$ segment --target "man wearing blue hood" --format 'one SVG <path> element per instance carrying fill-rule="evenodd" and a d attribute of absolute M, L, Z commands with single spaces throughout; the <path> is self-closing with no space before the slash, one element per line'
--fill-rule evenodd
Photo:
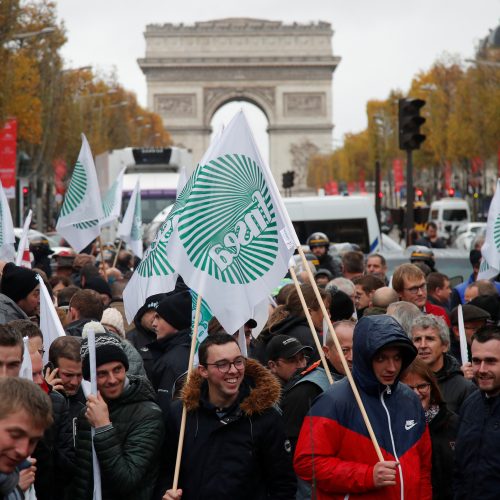
<path fill-rule="evenodd" d="M 312 484 L 317 500 L 353 498 L 374 499 L 409 499 L 432 500 L 432 491 L 430 479 L 431 467 L 431 445 L 422 407 L 418 396 L 405 385 L 399 383 L 400 375 L 416 357 L 417 351 L 395 318 L 384 315 L 363 317 L 355 327 L 353 341 L 353 376 L 385 461 L 379 462 L 347 378 L 334 383 L 332 387 L 317 398 L 303 424 L 296 448 L 294 464 L 297 475 Z"/>

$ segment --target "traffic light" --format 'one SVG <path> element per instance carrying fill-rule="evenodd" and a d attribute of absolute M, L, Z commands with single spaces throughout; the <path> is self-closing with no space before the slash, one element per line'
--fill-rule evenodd
<path fill-rule="evenodd" d="M 455 195 L 455 190 L 454 188 L 450 188 L 449 187 L 448 192 L 449 197 L 454 197 Z"/>
<path fill-rule="evenodd" d="M 420 114 L 420 109 L 425 105 L 426 101 L 419 99 L 399 99 L 399 149 L 409 151 L 419 149 L 421 144 L 425 141 L 426 136 L 420 133 L 420 127 L 427 121 Z"/>
<path fill-rule="evenodd" d="M 22 188 L 23 206 L 25 208 L 30 206 L 29 193 L 29 187 L 27 186 L 23 186 Z"/>
<path fill-rule="evenodd" d="M 291 171 L 287 171 L 282 174 L 282 184 L 284 189 L 288 189 L 293 187 L 294 185 L 294 180 L 295 172 Z"/>

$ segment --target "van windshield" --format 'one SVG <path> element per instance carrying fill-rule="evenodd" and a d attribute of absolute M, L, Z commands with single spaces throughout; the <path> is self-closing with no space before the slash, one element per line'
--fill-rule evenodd
<path fill-rule="evenodd" d="M 463 209 L 446 209 L 444 210 L 443 211 L 443 220 L 446 221 L 464 221 L 468 220 L 467 214 L 467 210 Z"/>
<path fill-rule="evenodd" d="M 151 222 L 157 214 L 167 207 L 175 202 L 176 190 L 159 190 L 155 191 L 151 190 L 147 191 L 141 190 L 141 200 L 142 220 L 143 224 L 147 224 Z M 124 192 L 122 204 L 122 214 L 124 214 L 130 200 L 131 193 Z"/>
<path fill-rule="evenodd" d="M 292 221 L 299 240 L 301 244 L 306 244 L 308 236 L 315 232 L 322 232 L 326 234 L 332 243 L 340 243 L 347 242 L 359 245 L 362 251 L 366 254 L 370 252 L 370 244 L 368 234 L 367 219 L 343 219 L 341 220 L 320 220 Z"/>

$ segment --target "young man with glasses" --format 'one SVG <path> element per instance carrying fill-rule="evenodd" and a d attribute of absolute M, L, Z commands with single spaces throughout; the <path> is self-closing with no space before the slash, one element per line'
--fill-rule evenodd
<path fill-rule="evenodd" d="M 392 278 L 392 287 L 398 293 L 400 300 L 412 303 L 418 307 L 424 313 L 442 317 L 449 328 L 451 326 L 449 318 L 444 308 L 433 304 L 428 301 L 426 279 L 424 274 L 418 267 L 413 264 L 402 264 L 396 268 Z"/>
<path fill-rule="evenodd" d="M 285 439 L 280 416 L 275 407 L 280 395 L 280 385 L 274 376 L 257 362 L 243 357 L 236 340 L 226 333 L 213 333 L 201 344 L 199 350 L 199 364 L 197 370 L 192 372 L 184 388 L 182 401 L 174 401 L 167 422 L 167 440 L 171 455 L 167 461 L 169 474 L 160 473 L 160 477 L 166 479 L 162 491 L 171 487 L 181 420 L 182 404 L 186 406 L 187 418 L 178 490 L 169 489 L 162 497 L 167 500 L 189 499 L 236 498 L 243 500 L 288 500 L 295 497 L 296 482 L 291 463 L 291 450 Z"/>

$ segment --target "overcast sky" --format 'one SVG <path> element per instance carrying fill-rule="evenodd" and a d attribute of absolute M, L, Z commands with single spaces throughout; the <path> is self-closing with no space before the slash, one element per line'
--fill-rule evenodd
<path fill-rule="evenodd" d="M 370 99 L 385 99 L 392 87 L 408 91 L 413 76 L 420 70 L 427 70 L 436 59 L 447 53 L 467 58 L 472 57 L 478 41 L 500 22 L 500 0 L 254 0 L 250 1 L 183 0 L 176 2 L 169 0 L 56 0 L 59 16 L 66 24 L 68 41 L 62 50 L 68 67 L 92 66 L 103 71 L 116 70 L 120 83 L 130 90 L 135 91 L 141 104 L 146 105 L 146 81 L 136 62 L 145 54 L 144 30 L 148 23 L 186 23 L 230 17 L 247 17 L 294 22 L 328 21 L 334 29 L 333 54 L 343 58 L 334 74 L 334 96 L 333 119 L 335 125 L 334 138 L 339 141 L 345 132 L 357 132 L 366 127 L 366 102 Z"/>

